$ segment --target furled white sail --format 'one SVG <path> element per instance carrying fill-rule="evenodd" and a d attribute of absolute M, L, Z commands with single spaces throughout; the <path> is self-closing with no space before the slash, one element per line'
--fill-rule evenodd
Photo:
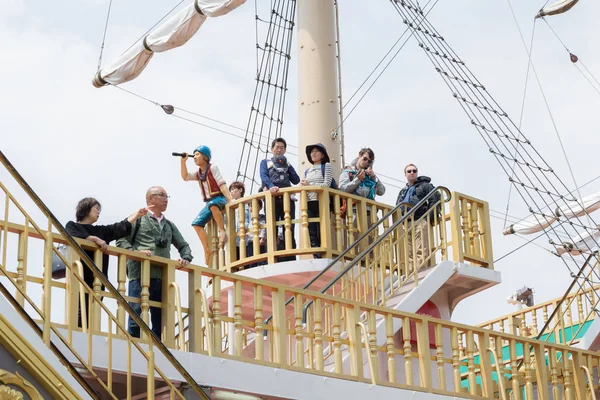
<path fill-rule="evenodd" d="M 567 242 L 562 244 L 562 246 L 557 248 L 557 251 L 559 255 L 569 254 L 574 255 L 579 255 L 583 253 L 590 253 L 590 250 L 594 251 L 598 249 L 597 243 L 600 237 L 600 226 L 597 226 L 597 231 L 592 234 L 588 233 L 580 236 L 578 241 L 573 244 Z"/>
<path fill-rule="evenodd" d="M 140 75 L 152 57 L 155 52 L 163 52 L 183 45 L 196 33 L 208 17 L 218 17 L 226 14 L 243 4 L 247 0 L 194 0 L 194 2 L 183 9 L 171 18 L 148 34 L 145 38 L 123 54 L 114 62 L 107 67 L 100 70 L 94 77 L 92 82 L 95 87 L 101 87 L 109 84 L 116 85 L 130 81 Z"/>
<path fill-rule="evenodd" d="M 579 0 L 559 0 L 552 4 L 546 6 L 540 10 L 536 16 L 536 18 L 541 18 L 548 15 L 554 15 L 563 13 L 571 9 Z"/>
<path fill-rule="evenodd" d="M 568 202 L 562 206 L 555 209 L 553 216 L 546 216 L 535 215 L 511 225 L 504 230 L 504 235 L 515 234 L 513 233 L 524 234 L 530 234 L 542 231 L 549 226 L 559 218 L 570 218 L 579 217 L 592 212 L 600 208 L 600 192 L 584 197 L 581 202 Z"/>

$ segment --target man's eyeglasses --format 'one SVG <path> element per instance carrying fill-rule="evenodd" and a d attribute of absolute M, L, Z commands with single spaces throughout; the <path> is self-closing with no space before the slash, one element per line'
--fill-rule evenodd
<path fill-rule="evenodd" d="M 157 196 L 165 198 L 170 198 L 170 196 L 165 193 L 156 193 L 152 195 Z"/>
<path fill-rule="evenodd" d="M 363 155 L 362 160 L 367 161 L 370 163 L 374 160 L 370 159 L 368 156 L 364 156 Z"/>
<path fill-rule="evenodd" d="M 405 172 L 407 173 L 417 173 L 417 169 L 410 169 Z"/>

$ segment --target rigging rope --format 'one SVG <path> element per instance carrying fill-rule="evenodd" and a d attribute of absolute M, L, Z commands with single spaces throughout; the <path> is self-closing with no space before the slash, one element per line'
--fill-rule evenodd
<path fill-rule="evenodd" d="M 532 63 L 532 53 L 534 37 L 535 35 L 536 19 L 534 19 L 530 43 L 529 47 L 529 51 L 526 51 L 528 58 L 527 68 L 520 113 L 519 119 L 518 130 L 520 131 L 522 127 L 522 123 L 524 112 L 527 91 L 530 71 Z M 522 42 L 527 50 L 527 46 L 523 34 L 515 14 L 511 1 L 507 0 L 509 7 L 520 36 Z M 513 185 L 509 184 L 509 189 L 507 198 L 506 211 L 507 216 L 508 214 Z M 506 218 L 504 224 L 504 228 L 506 228 Z M 519 146 L 521 142 L 517 142 L 517 146 Z M 512 172 L 515 166 L 513 163 Z M 511 174 L 511 178 L 513 177 Z"/>
<path fill-rule="evenodd" d="M 176 114 L 178 110 L 187 113 L 233 128 L 237 130 L 245 131 L 247 130 L 210 117 L 208 117 L 173 105 L 174 111 L 169 116 L 204 127 L 235 137 L 245 140 L 245 136 L 239 135 L 213 126 L 205 124 L 195 120 L 181 116 Z M 154 105 L 163 108 L 160 103 L 117 85 L 110 85 L 113 87 L 138 98 L 148 102 Z M 288 147 L 297 149 L 298 147 L 295 145 L 288 143 Z M 297 156 L 297 154 L 288 150 L 287 154 Z"/>
<path fill-rule="evenodd" d="M 97 72 L 99 72 L 101 68 L 101 67 L 103 52 L 105 45 L 106 36 L 109 22 L 112 4 L 112 0 L 110 0 L 109 3 L 107 14 L 102 41 L 100 51 L 97 68 Z"/>
<path fill-rule="evenodd" d="M 579 57 L 575 55 L 575 61 L 573 61 L 573 54 L 566 45 L 549 23 L 545 18 L 542 18 L 548 27 L 570 56 L 572 63 L 579 72 L 599 95 L 600 93 L 600 83 L 591 72 Z M 598 86 L 598 87 L 590 80 L 588 76 L 579 68 L 578 63 L 581 63 L 584 68 Z"/>
<path fill-rule="evenodd" d="M 555 202 L 575 215 L 570 202 L 579 202 L 578 198 L 571 198 L 570 191 L 541 155 L 479 81 L 446 41 L 428 21 L 422 9 L 410 0 L 390 0 L 405 24 L 409 26 L 422 49 L 461 107 L 488 147 L 533 215 L 548 218 L 542 213 L 542 209 L 551 209 L 550 204 Z M 558 218 L 554 224 L 545 229 L 544 233 L 557 252 L 562 245 L 563 241 L 558 233 L 566 234 L 572 243 L 576 243 L 576 238 L 580 237 L 576 227 L 583 226 L 584 233 L 592 235 L 597 232 L 596 227 L 586 227 L 581 221 L 579 216 L 570 219 Z M 591 235 L 592 245 L 582 242 L 582 248 L 589 253 L 593 253 L 593 248 L 598 248 L 598 241 Z M 575 262 L 575 255 L 568 251 L 561 259 L 569 272 L 573 272 L 565 259 L 571 258 Z M 510 154 L 515 142 L 520 142 L 524 145 L 516 149 L 514 158 L 505 154 Z M 577 279 L 576 284 L 587 297 L 581 282 Z M 598 272 L 592 267 L 590 273 L 599 278 Z M 586 262 L 582 268 L 595 264 Z M 510 167 L 516 160 L 514 172 Z M 592 218 L 585 212 L 592 222 Z"/>
<path fill-rule="evenodd" d="M 256 41 L 257 52 L 262 53 L 261 60 L 257 69 L 255 90 L 236 178 L 247 184 L 247 192 L 252 193 L 261 187 L 256 177 L 260 160 L 266 157 L 269 151 L 271 140 L 282 135 L 283 116 L 287 90 L 287 86 L 296 5 L 296 0 L 277 0 L 272 2 L 269 24 L 265 36 L 264 44 Z M 256 21 L 264 21 L 256 15 Z"/>
<path fill-rule="evenodd" d="M 349 117 L 370 91 L 382 75 L 387 69 L 391 63 L 395 59 L 411 37 L 414 34 L 412 32 L 404 41 L 392 57 L 362 95 L 357 102 L 343 119 L 336 131 L 339 130 L 342 125 Z M 405 34 L 409 32 L 410 28 L 406 28 L 405 30 L 371 72 L 365 79 L 342 108 L 345 108 L 358 93 L 388 56 L 399 42 L 401 41 Z M 425 12 L 425 16 L 429 14 L 437 4 L 439 0 L 435 0 L 435 3 Z M 430 4 L 432 0 L 430 0 L 426 3 L 425 8 Z"/>

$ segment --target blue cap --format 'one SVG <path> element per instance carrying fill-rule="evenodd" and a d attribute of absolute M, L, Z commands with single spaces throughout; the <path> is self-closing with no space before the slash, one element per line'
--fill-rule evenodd
<path fill-rule="evenodd" d="M 198 152 L 204 155 L 208 158 L 208 161 L 210 161 L 212 157 L 211 156 L 211 152 L 210 148 L 204 145 L 201 145 L 195 149 L 194 152 Z"/>

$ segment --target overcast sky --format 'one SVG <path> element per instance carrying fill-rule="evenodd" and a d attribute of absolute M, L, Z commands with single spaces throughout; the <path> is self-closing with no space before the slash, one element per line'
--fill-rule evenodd
<path fill-rule="evenodd" d="M 150 185 L 163 185 L 171 196 L 167 216 L 180 227 L 192 247 L 197 262 L 203 260 L 200 243 L 189 224 L 203 204 L 197 185 L 180 181 L 178 160 L 170 156 L 171 151 L 188 151 L 203 143 L 211 147 L 215 161 L 230 183 L 235 177 L 243 140 L 167 116 L 158 107 L 111 87 L 96 89 L 90 84 L 97 66 L 108 0 L 52 1 L 0 0 L 0 45 L 3 61 L 0 65 L 0 148 L 63 223 L 74 218 L 74 208 L 80 197 L 95 196 L 104 206 L 100 223 L 112 223 L 144 205 L 144 193 Z M 346 153 L 352 155 L 362 146 L 372 147 L 376 154 L 376 171 L 403 180 L 402 166 L 411 161 L 436 184 L 488 201 L 493 211 L 505 212 L 509 186 L 506 177 L 423 53 L 411 40 L 345 123 Z M 185 108 L 239 127 L 246 127 L 255 81 L 255 51 L 254 6 L 251 1 L 225 17 L 208 20 L 187 46 L 155 56 L 140 78 L 122 86 L 152 100 Z M 518 122 L 528 60 L 507 1 L 440 0 L 429 19 L 513 119 Z M 598 135 L 600 96 L 569 62 L 568 55 L 543 21 L 537 22 L 533 59 L 579 185 L 600 175 L 593 162 L 600 140 Z M 403 23 L 388 0 L 362 2 L 346 0 L 340 2 L 343 85 L 344 98 L 349 98 L 404 30 Z M 453 319 L 472 324 L 515 310 L 504 301 L 515 289 L 528 284 L 536 290 L 536 303 L 560 296 L 570 281 L 565 265 L 542 248 L 530 245 L 495 264 L 504 277 L 501 285 L 461 302 Z M 114 1 L 103 58 L 103 66 L 115 58 L 178 2 Z M 598 49 L 598 1 L 582 0 L 568 14 L 548 18 L 553 28 L 593 73 L 600 74 Z M 570 188 L 574 187 L 535 79 L 530 78 L 522 129 Z M 296 145 L 297 89 L 294 47 L 283 136 Z M 528 0 L 512 4 L 527 42 L 531 36 L 533 17 L 544 2 Z M 502 237 L 503 218 L 493 218 L 495 259 L 526 242 L 519 237 Z M 526 215 L 525 203 L 513 192 L 509 214 L 518 218 Z M 385 177 L 389 189 L 382 200 L 393 204 L 402 183 Z M 600 190 L 599 181 L 582 189 L 584 195 Z M 260 13 L 265 17 L 269 1 L 257 0 Z M 535 242 L 547 249 L 551 247 L 542 239 Z M 223 128 L 237 135 L 244 133 L 231 128 Z"/>

